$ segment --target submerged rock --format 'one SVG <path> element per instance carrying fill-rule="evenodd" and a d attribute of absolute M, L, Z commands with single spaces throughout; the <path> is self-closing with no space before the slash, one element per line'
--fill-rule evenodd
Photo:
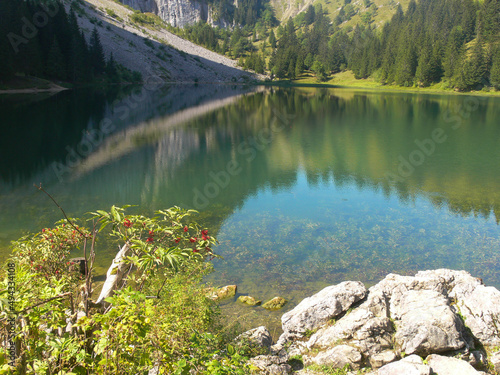
<path fill-rule="evenodd" d="M 274 297 L 274 298 L 268 301 L 261 306 L 264 308 L 270 310 L 277 310 L 282 308 L 287 302 L 288 301 L 281 297 Z"/>
<path fill-rule="evenodd" d="M 238 299 L 238 301 L 242 303 L 247 305 L 252 306 L 260 305 L 262 301 L 258 300 L 257 301 L 254 297 L 248 296 L 239 296 Z"/>
<path fill-rule="evenodd" d="M 235 296 L 237 288 L 237 286 L 235 285 L 228 285 L 226 286 L 225 286 L 215 290 L 210 296 L 211 300 L 217 301 L 231 297 Z"/>

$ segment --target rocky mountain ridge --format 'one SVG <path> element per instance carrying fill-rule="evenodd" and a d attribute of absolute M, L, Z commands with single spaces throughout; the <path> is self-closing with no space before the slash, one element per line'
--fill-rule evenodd
<path fill-rule="evenodd" d="M 112 54 L 117 62 L 134 71 L 141 72 L 144 83 L 156 85 L 162 83 L 182 82 L 213 83 L 243 83 L 265 78 L 245 71 L 237 66 L 237 62 L 179 37 L 161 27 L 149 27 L 133 22 L 131 16 L 135 13 L 121 4 L 110 0 L 88 0 L 78 2 L 77 12 L 78 16 L 78 24 L 88 38 L 96 26 L 107 58 Z M 145 7 L 154 6 L 156 0 L 136 1 Z M 71 7 L 74 2 L 67 1 L 66 6 Z"/>
<path fill-rule="evenodd" d="M 164 21 L 172 26 L 181 28 L 187 25 L 193 24 L 201 20 L 215 26 L 217 24 L 214 20 L 213 13 L 213 9 L 206 0 L 148 0 L 144 1 L 140 0 L 122 0 L 123 4 L 131 7 L 145 13 L 152 13 L 161 17 Z"/>

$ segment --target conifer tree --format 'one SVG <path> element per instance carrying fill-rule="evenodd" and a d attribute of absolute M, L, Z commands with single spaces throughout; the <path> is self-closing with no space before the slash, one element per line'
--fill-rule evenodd
<path fill-rule="evenodd" d="M 477 10 L 476 2 L 472 0 L 463 0 L 463 10 L 461 13 L 462 18 L 460 22 L 460 25 L 462 29 L 464 34 L 464 38 L 466 43 L 470 41 L 474 38 L 476 32 Z"/>
<path fill-rule="evenodd" d="M 260 74 L 264 74 L 265 72 L 265 64 L 264 60 L 262 56 L 258 55 L 256 59 L 255 65 L 254 69 L 256 73 Z"/>
<path fill-rule="evenodd" d="M 276 37 L 273 30 L 271 30 L 269 37 L 269 42 L 271 46 L 272 49 L 276 48 Z"/>
<path fill-rule="evenodd" d="M 455 82 L 458 89 L 463 90 L 480 89 L 485 83 L 485 77 L 487 72 L 487 68 L 484 53 L 482 40 L 477 40 L 473 48 L 472 48 L 470 56 L 463 61 L 460 71 Z"/>
<path fill-rule="evenodd" d="M 288 66 L 287 77 L 290 79 L 295 79 L 295 60 L 291 59 L 290 60 Z"/>
<path fill-rule="evenodd" d="M 313 64 L 312 69 L 316 76 L 319 82 L 320 81 L 326 81 L 327 79 L 326 71 L 323 65 L 320 61 L 316 60 Z"/>
<path fill-rule="evenodd" d="M 464 34 L 460 27 L 454 27 L 451 32 L 448 39 L 449 39 L 445 52 L 443 63 L 444 72 L 444 76 L 448 79 L 452 79 L 452 77 L 456 76 L 457 70 L 459 68 L 463 51 Z"/>
<path fill-rule="evenodd" d="M 54 36 L 51 47 L 49 51 L 45 70 L 47 77 L 56 79 L 60 80 L 64 80 L 67 78 L 66 69 L 66 64 L 64 60 L 64 57 L 60 49 L 58 42 Z"/>
<path fill-rule="evenodd" d="M 412 41 L 411 34 L 408 27 L 405 32 L 400 39 L 399 44 L 398 54 L 396 60 L 397 65 L 395 79 L 397 84 L 405 87 L 412 86 L 415 73 L 417 65 L 417 57 L 414 44 Z"/>
<path fill-rule="evenodd" d="M 95 26 L 91 34 L 90 43 L 90 60 L 94 75 L 99 75 L 105 72 L 106 65 L 104 53 L 99 34 Z"/>
<path fill-rule="evenodd" d="M 442 49 L 438 41 L 436 41 L 432 51 L 430 63 L 430 74 L 431 82 L 439 82 L 441 79 L 443 75 L 442 58 Z"/>
<path fill-rule="evenodd" d="M 72 37 L 71 47 L 70 58 L 68 62 L 68 71 L 69 79 L 74 82 L 83 82 L 87 80 L 89 76 L 85 73 L 89 70 L 88 69 L 85 63 L 88 53 L 84 37 L 83 39 L 77 31 L 77 34 Z"/>
<path fill-rule="evenodd" d="M 106 74 L 110 82 L 116 82 L 119 80 L 118 73 L 115 60 L 114 59 L 113 53 L 111 53 L 108 61 L 106 65 Z"/>
<path fill-rule="evenodd" d="M 432 81 L 431 75 L 430 56 L 430 51 L 423 50 L 418 60 L 418 64 L 415 76 L 416 83 L 420 86 L 424 87 L 429 86 Z"/>
<path fill-rule="evenodd" d="M 30 39 L 28 43 L 22 47 L 19 53 L 15 55 L 16 67 L 21 72 L 34 76 L 39 76 L 43 75 L 44 65 L 44 59 L 42 51 L 40 47 L 40 42 L 37 34 L 34 38 Z"/>
<path fill-rule="evenodd" d="M 304 64 L 307 69 L 311 69 L 312 66 L 314 62 L 314 58 L 312 54 L 310 53 L 308 53 L 304 61 Z"/>
<path fill-rule="evenodd" d="M 315 20 L 315 9 L 313 5 L 309 5 L 305 14 L 304 21 L 306 25 L 311 25 Z"/>
<path fill-rule="evenodd" d="M 434 52 L 428 36 L 429 35 L 425 35 L 422 44 L 420 48 L 420 55 L 418 59 L 418 64 L 415 76 L 416 83 L 420 86 L 425 87 L 430 85 L 434 80 L 437 73 L 435 64 L 436 64 Z"/>
<path fill-rule="evenodd" d="M 298 78 L 302 73 L 304 68 L 303 64 L 303 60 L 302 58 L 298 58 L 295 65 L 295 77 Z"/>
<path fill-rule="evenodd" d="M 11 1 L 0 1 L 0 13 L 2 16 L 2 20 L 0 23 L 0 82 L 8 80 L 14 75 L 14 62 L 12 50 L 12 47 L 9 42 L 8 35 L 12 30 L 12 17 L 14 17 L 14 11 L 13 7 L 15 3 Z"/>
<path fill-rule="evenodd" d="M 498 90 L 500 90 L 500 48 L 497 48 L 496 53 L 493 55 L 492 64 L 490 71 L 490 83 Z"/>
<path fill-rule="evenodd" d="M 500 32 L 500 0 L 485 0 L 480 7 L 478 18 L 478 34 L 487 40 L 491 39 L 497 36 Z"/>

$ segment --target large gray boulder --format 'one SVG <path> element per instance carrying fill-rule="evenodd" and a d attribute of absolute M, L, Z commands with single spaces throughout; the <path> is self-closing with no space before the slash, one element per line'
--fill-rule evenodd
<path fill-rule="evenodd" d="M 293 371 L 291 367 L 282 357 L 275 355 L 261 355 L 250 359 L 249 362 L 260 370 L 260 374 L 267 375 L 280 375 L 291 374 Z"/>
<path fill-rule="evenodd" d="M 333 318 L 348 310 L 352 305 L 365 297 L 367 292 L 365 286 L 360 282 L 347 281 L 339 284 L 327 287 L 314 295 L 301 301 L 296 307 L 282 316 L 282 325 L 285 337 L 301 337 L 308 331 L 316 329 Z"/>
<path fill-rule="evenodd" d="M 245 347 L 250 350 L 256 352 L 260 354 L 268 353 L 273 342 L 271 335 L 267 328 L 265 326 L 261 326 L 242 333 L 234 339 L 234 344 L 240 347 Z"/>
<path fill-rule="evenodd" d="M 489 360 L 495 372 L 500 373 L 500 351 L 498 351 L 490 355 Z"/>
<path fill-rule="evenodd" d="M 380 375 L 428 375 L 432 374 L 430 366 L 424 364 L 422 358 L 416 355 L 411 355 L 413 356 L 406 357 L 398 361 L 390 363 L 380 368 L 379 369 L 377 374 Z"/>
<path fill-rule="evenodd" d="M 390 302 L 390 307 L 391 311 L 399 304 L 402 297 L 408 290 L 430 290 L 435 291 L 446 296 L 453 297 L 448 293 L 458 285 L 469 285 L 469 289 L 473 290 L 473 286 L 481 284 L 480 279 L 475 278 L 465 271 L 458 271 L 446 269 L 436 269 L 438 270 L 420 271 L 414 276 L 403 276 L 395 274 L 389 274 L 381 281 L 369 289 L 369 293 L 379 293 L 386 297 Z"/>
<path fill-rule="evenodd" d="M 465 323 L 475 337 L 480 340 L 483 345 L 497 346 L 500 345 L 500 291 L 493 287 L 487 287 L 483 285 L 478 285 L 464 284 L 466 285 L 459 284 L 451 291 L 450 295 L 457 301 L 457 305 L 461 313 L 465 320 Z"/>
<path fill-rule="evenodd" d="M 312 364 L 321 365 L 326 365 L 335 368 L 343 368 L 347 365 L 349 365 L 351 369 L 355 370 L 360 369 L 363 357 L 360 352 L 352 346 L 346 345 L 339 345 L 325 351 L 320 352 L 316 355 L 306 356 L 303 357 L 304 363 L 307 367 Z"/>
<path fill-rule="evenodd" d="M 392 335 L 393 330 L 391 321 L 387 318 L 383 317 L 375 317 L 371 311 L 363 309 L 357 309 L 346 315 L 333 325 L 318 330 L 310 339 L 307 344 L 308 349 L 319 348 L 327 348 L 341 341 L 346 342 L 348 341 L 359 348 L 363 353 L 367 355 L 376 353 L 391 347 Z"/>
<path fill-rule="evenodd" d="M 443 294 L 433 290 L 410 290 L 401 296 L 399 305 L 395 309 L 392 314 L 396 321 L 397 331 L 395 337 L 396 343 L 400 351 L 409 354 L 419 354 L 424 356 L 428 354 L 460 349 L 467 346 L 462 334 L 463 325 L 460 319 L 450 306 L 449 301 Z"/>
<path fill-rule="evenodd" d="M 347 342 L 355 346 L 366 356 L 372 355 L 380 352 L 392 346 L 393 325 L 388 316 L 389 314 L 387 300 L 379 293 L 370 293 L 365 301 L 355 309 L 345 315 L 334 324 L 325 326 L 312 335 L 307 344 L 308 349 L 319 348 L 328 348 L 340 341 Z"/>
<path fill-rule="evenodd" d="M 485 287 L 480 279 L 473 277 L 468 272 L 441 269 L 419 272 L 414 276 L 403 276 L 391 274 L 366 291 L 361 283 L 347 282 L 329 287 L 302 302 L 293 310 L 283 315 L 282 320 L 284 332 L 277 344 L 272 348 L 272 352 L 285 351 L 290 355 L 302 355 L 305 364 L 325 365 L 340 368 L 348 364 L 354 369 L 369 363 L 378 375 L 413 375 L 448 374 L 461 375 L 484 374 L 470 366 L 484 366 L 489 360 L 489 366 L 500 370 L 500 353 L 492 353 L 488 359 L 481 345 L 494 346 L 500 345 L 500 307 L 500 291 L 492 287 Z M 459 358 L 444 357 L 437 354 L 452 352 Z M 417 354 L 428 357 L 425 364 L 420 356 L 410 354 Z M 406 354 L 410 355 L 398 361 L 395 359 Z M 480 342 L 479 348 L 476 341 L 473 336 Z"/>
<path fill-rule="evenodd" d="M 434 374 L 445 375 L 477 375 L 481 373 L 473 368 L 470 364 L 465 361 L 455 358 L 432 354 L 427 357 L 426 361 L 431 368 Z"/>
<path fill-rule="evenodd" d="M 488 345 L 495 346 L 500 345 L 500 325 L 496 322 L 500 322 L 500 291 L 493 287 L 488 287 L 484 286 L 482 280 L 472 276 L 467 271 L 457 271 L 445 269 L 440 269 L 429 271 L 420 271 L 415 275 L 415 279 L 442 280 L 447 288 L 448 296 L 454 300 L 461 313 L 465 320 L 465 323 L 475 337 L 480 340 L 483 345 Z"/>
<path fill-rule="evenodd" d="M 390 350 L 385 350 L 385 351 L 372 355 L 369 359 L 370 364 L 372 368 L 376 369 L 381 367 L 396 360 L 397 358 L 396 354 L 394 351 Z"/>

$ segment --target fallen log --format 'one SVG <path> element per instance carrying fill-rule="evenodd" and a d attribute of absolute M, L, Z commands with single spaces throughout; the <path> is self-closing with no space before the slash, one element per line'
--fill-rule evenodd
<path fill-rule="evenodd" d="M 127 242 L 120 250 L 115 257 L 112 263 L 107 272 L 106 279 L 95 305 L 103 305 L 106 298 L 112 296 L 115 291 L 120 288 L 120 284 L 130 265 L 125 263 L 125 260 L 129 253 L 131 249 L 129 244 Z"/>

